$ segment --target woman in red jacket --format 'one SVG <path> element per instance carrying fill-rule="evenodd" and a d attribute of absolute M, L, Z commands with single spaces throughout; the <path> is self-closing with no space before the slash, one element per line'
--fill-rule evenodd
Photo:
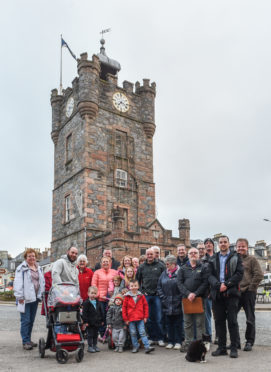
<path fill-rule="evenodd" d="M 128 326 L 129 324 L 129 329 L 133 346 L 132 353 L 137 353 L 139 350 L 139 345 L 137 337 L 137 330 L 145 347 L 145 353 L 149 353 L 155 349 L 150 346 L 145 330 L 145 324 L 148 318 L 148 304 L 146 299 L 144 295 L 139 292 L 139 284 L 137 280 L 130 280 L 130 291 L 126 295 L 123 303 L 122 310 L 123 319 Z"/>
<path fill-rule="evenodd" d="M 77 260 L 77 267 L 79 272 L 78 276 L 81 299 L 82 298 L 84 302 L 88 297 L 88 289 L 91 285 L 93 275 L 93 271 L 89 268 L 86 267 L 88 261 L 86 256 L 83 254 L 79 255 L 79 256 Z"/>

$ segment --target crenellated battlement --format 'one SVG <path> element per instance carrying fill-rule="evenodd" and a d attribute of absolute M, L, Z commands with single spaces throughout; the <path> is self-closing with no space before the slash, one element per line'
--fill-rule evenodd
<path fill-rule="evenodd" d="M 154 94 L 155 97 L 156 93 L 156 83 L 154 82 L 153 81 L 150 85 L 150 79 L 143 79 L 143 85 L 140 85 L 140 82 L 137 81 L 135 84 L 135 93 L 138 94 L 146 93 L 150 93 Z"/>
<path fill-rule="evenodd" d="M 81 58 L 77 59 L 77 64 L 78 72 L 79 76 L 80 74 L 81 69 L 95 69 L 97 72 L 99 75 L 101 70 L 100 63 L 98 56 L 94 54 L 92 57 L 92 60 L 88 60 L 88 53 L 85 52 L 80 55 Z"/>

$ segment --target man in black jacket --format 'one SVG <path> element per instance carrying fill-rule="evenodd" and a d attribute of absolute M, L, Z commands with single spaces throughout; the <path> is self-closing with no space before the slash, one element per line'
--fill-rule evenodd
<path fill-rule="evenodd" d="M 188 260 L 187 252 L 186 250 L 186 246 L 183 244 L 179 244 L 177 247 L 177 265 L 180 267 L 185 264 Z"/>
<path fill-rule="evenodd" d="M 220 252 L 216 253 L 209 261 L 210 274 L 209 278 L 209 282 L 211 286 L 211 295 L 213 302 L 213 307 L 215 315 L 216 327 L 218 338 L 218 349 L 211 354 L 214 356 L 227 355 L 226 344 L 226 336 L 227 332 L 226 327 L 226 321 L 228 321 L 228 326 L 230 335 L 231 345 L 230 358 L 238 358 L 237 345 L 238 326 L 237 317 L 239 298 L 240 297 L 239 284 L 243 276 L 243 266 L 240 256 L 235 252 L 231 252 L 229 248 L 230 245 L 228 236 L 221 236 L 219 239 L 219 248 Z"/>
<path fill-rule="evenodd" d="M 137 271 L 136 278 L 139 282 L 140 288 L 141 293 L 145 295 L 149 308 L 149 316 L 148 320 L 146 324 L 147 331 L 151 341 L 158 341 L 158 346 L 165 346 L 163 333 L 162 318 L 162 308 L 161 301 L 157 293 L 157 286 L 159 278 L 162 273 L 165 269 L 165 265 L 155 259 L 153 248 L 149 248 L 146 252 L 146 261 L 141 265 L 139 267 Z"/>
<path fill-rule="evenodd" d="M 202 304 L 208 288 L 208 265 L 202 263 L 199 259 L 199 252 L 197 248 L 191 248 L 188 253 L 189 260 L 181 268 L 178 272 L 177 277 L 177 283 L 180 291 L 183 298 L 187 298 L 192 304 L 196 297 L 202 297 Z M 197 313 L 189 314 L 184 313 L 184 320 L 185 342 L 181 350 L 183 352 L 187 351 L 189 344 L 193 341 L 194 335 L 194 323 L 196 327 L 196 333 L 197 339 L 202 339 L 202 334 L 204 333 L 205 325 L 205 319 L 204 312 L 201 313 Z"/>

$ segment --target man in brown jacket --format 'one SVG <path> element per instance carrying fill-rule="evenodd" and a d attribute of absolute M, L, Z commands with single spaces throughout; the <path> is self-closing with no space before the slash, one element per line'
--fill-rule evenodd
<path fill-rule="evenodd" d="M 257 289 L 259 284 L 263 278 L 263 274 L 259 263 L 255 257 L 248 254 L 248 240 L 243 238 L 239 238 L 236 243 L 236 249 L 240 256 L 241 256 L 244 268 L 244 274 L 242 279 L 240 285 L 241 296 L 239 304 L 239 312 L 242 306 L 246 315 L 246 321 L 247 325 L 245 334 L 246 342 L 244 349 L 244 351 L 251 351 L 255 340 L 255 305 Z M 239 336 L 239 345 L 240 343 L 240 334 Z"/>

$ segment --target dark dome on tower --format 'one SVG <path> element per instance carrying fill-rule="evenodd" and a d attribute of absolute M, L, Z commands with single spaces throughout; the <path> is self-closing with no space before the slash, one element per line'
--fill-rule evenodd
<path fill-rule="evenodd" d="M 100 79 L 106 80 L 106 76 L 108 72 L 109 73 L 113 75 L 117 75 L 121 68 L 120 63 L 115 60 L 110 58 L 106 55 L 104 46 L 105 42 L 106 41 L 102 38 L 100 41 L 101 44 L 100 53 L 98 54 L 97 55 L 100 61 L 101 67 Z"/>

